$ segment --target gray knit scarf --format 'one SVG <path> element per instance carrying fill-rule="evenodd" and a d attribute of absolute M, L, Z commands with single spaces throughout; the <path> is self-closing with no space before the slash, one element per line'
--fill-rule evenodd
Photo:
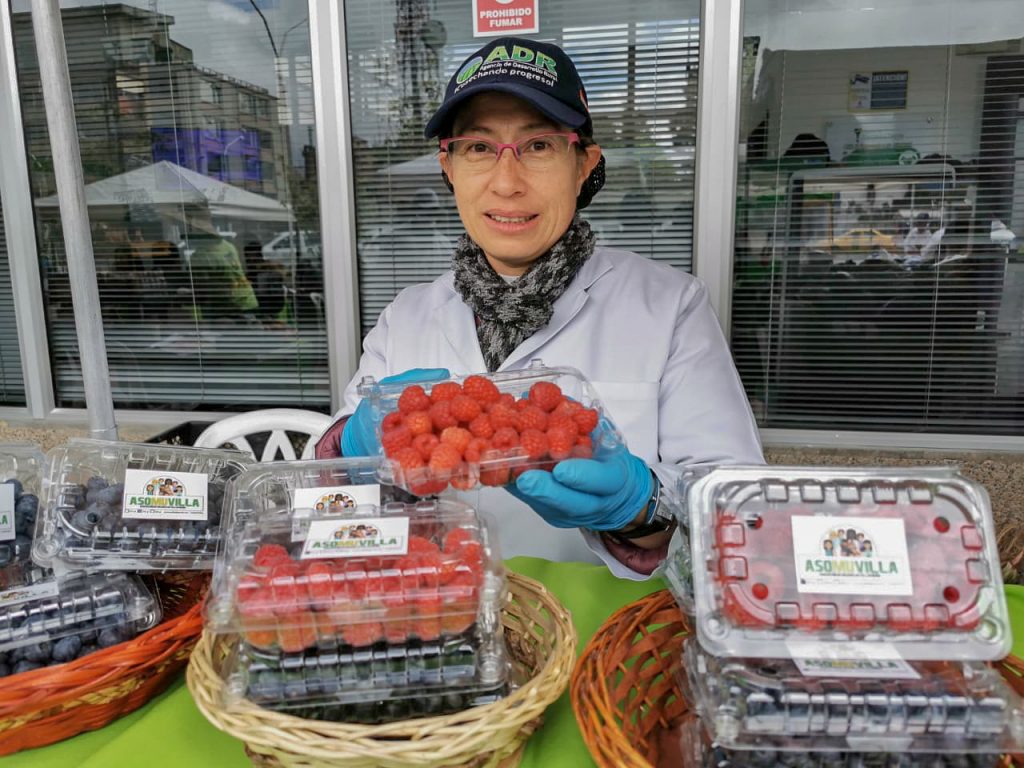
<path fill-rule="evenodd" d="M 596 238 L 589 225 L 577 215 L 568 229 L 549 251 L 533 262 L 524 274 L 512 283 L 507 283 L 493 270 L 480 247 L 464 233 L 453 253 L 454 284 L 465 303 L 472 309 L 477 319 L 477 335 L 488 371 L 495 372 L 517 346 L 548 323 L 552 315 L 554 302 L 562 295 L 594 250 Z"/>

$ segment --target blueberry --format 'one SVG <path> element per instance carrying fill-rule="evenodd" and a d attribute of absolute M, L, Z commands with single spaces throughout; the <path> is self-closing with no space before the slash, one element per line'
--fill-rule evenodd
<path fill-rule="evenodd" d="M 98 476 L 92 476 L 87 482 L 86 487 L 88 491 L 99 491 L 108 487 L 109 483 L 105 478 Z"/>
<path fill-rule="evenodd" d="M 78 653 L 78 658 L 88 655 L 95 652 L 99 650 L 99 648 L 96 644 L 92 643 L 85 643 L 82 647 Z"/>
<path fill-rule="evenodd" d="M 54 660 L 61 663 L 70 661 L 76 658 L 83 645 L 81 637 L 74 635 L 70 635 L 59 640 L 53 644 L 51 655 Z"/>
<path fill-rule="evenodd" d="M 35 662 L 44 662 L 49 660 L 52 651 L 51 644 L 45 641 L 35 645 L 29 645 L 23 646 L 23 656 L 26 661 Z"/>
<path fill-rule="evenodd" d="M 111 627 L 100 631 L 98 637 L 98 645 L 102 648 L 107 648 L 122 642 L 120 635 L 116 629 Z"/>
<path fill-rule="evenodd" d="M 30 661 L 23 660 L 16 663 L 12 671 L 13 674 L 19 674 L 43 667 L 43 665 L 39 663 Z"/>
<path fill-rule="evenodd" d="M 34 517 L 38 509 L 39 501 L 38 497 L 34 494 L 23 494 L 16 504 L 15 509 L 17 513 L 29 515 Z"/>
<path fill-rule="evenodd" d="M 91 531 L 99 523 L 104 519 L 105 512 L 103 510 L 109 508 L 92 505 L 85 509 L 77 511 L 72 519 L 72 524 L 74 528 L 87 533 Z"/>
<path fill-rule="evenodd" d="M 13 486 L 15 499 L 18 500 L 22 496 L 23 490 L 23 485 L 19 479 L 15 478 L 11 478 L 4 481 L 4 482 Z"/>
<path fill-rule="evenodd" d="M 5 663 L 0 663 L 0 677 L 4 677 L 8 676 L 11 672 L 10 667 Z"/>
<path fill-rule="evenodd" d="M 0 568 L 8 565 L 13 561 L 14 557 L 13 547 L 8 543 L 0 543 Z"/>
<path fill-rule="evenodd" d="M 124 487 L 123 483 L 119 483 L 100 490 L 96 495 L 96 501 L 100 503 L 108 505 L 112 507 L 120 507 L 124 492 Z"/>

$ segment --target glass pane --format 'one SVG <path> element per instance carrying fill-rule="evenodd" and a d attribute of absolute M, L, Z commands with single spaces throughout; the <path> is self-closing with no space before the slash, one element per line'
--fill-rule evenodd
<path fill-rule="evenodd" d="M 87 4 L 63 0 L 62 11 L 114 399 L 117 407 L 241 410 L 270 406 L 330 407 L 316 172 L 316 155 L 307 3 L 303 0 L 199 3 L 182 0 Z M 57 402 L 62 406 L 83 406 L 80 363 L 28 0 L 14 0 L 16 54 L 38 229 Z"/>
<path fill-rule="evenodd" d="M 2 202 L 0 200 L 0 406 L 25 406 L 26 402 L 17 325 L 15 313 L 9 259 L 6 242 L 5 223 Z"/>
<path fill-rule="evenodd" d="M 755 0 L 746 4 L 732 335 L 735 359 L 762 427 L 1021 434 L 1024 422 L 1024 240 L 1024 180 L 1017 167 L 1024 86 L 1024 17 L 1016 3 L 915 0 L 872 4 L 851 0 Z"/>
<path fill-rule="evenodd" d="M 353 130 L 361 316 L 364 334 L 373 327 L 381 311 L 403 287 L 432 280 L 448 268 L 453 247 L 463 230 L 451 196 L 441 180 L 436 142 L 422 139 L 424 124 L 439 103 L 448 79 L 463 59 L 487 41 L 472 35 L 472 4 L 458 0 L 348 0 L 346 14 Z M 574 60 L 584 81 L 595 125 L 595 138 L 605 151 L 608 183 L 584 212 L 602 244 L 625 248 L 688 270 L 691 265 L 694 152 L 698 78 L 699 6 L 697 0 L 626 3 L 602 0 L 589 4 L 584 15 L 574 0 L 544 0 L 539 11 L 540 33 L 533 38 L 561 45 Z"/>

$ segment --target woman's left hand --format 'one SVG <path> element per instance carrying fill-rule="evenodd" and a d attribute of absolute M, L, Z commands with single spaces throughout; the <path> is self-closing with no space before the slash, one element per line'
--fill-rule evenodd
<path fill-rule="evenodd" d="M 595 459 L 569 459 L 559 462 L 551 472 L 532 470 L 523 473 L 507 490 L 528 505 L 552 526 L 562 528 L 587 528 L 595 530 L 620 530 L 629 525 L 646 507 L 654 489 L 654 481 L 648 465 L 640 458 L 623 448 Z"/>

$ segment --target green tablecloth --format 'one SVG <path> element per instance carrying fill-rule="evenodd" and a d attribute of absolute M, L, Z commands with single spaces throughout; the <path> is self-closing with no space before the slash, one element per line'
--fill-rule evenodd
<path fill-rule="evenodd" d="M 167 692 L 137 711 L 100 730 L 87 733 L 49 747 L 26 751 L 0 760 L 2 768 L 172 768 L 191 767 L 243 768 L 250 765 L 240 742 L 214 729 L 197 711 L 182 680 L 175 683 Z M 511 569 L 542 581 L 571 611 L 580 639 L 580 650 L 605 619 L 618 608 L 664 586 L 660 581 L 630 582 L 612 577 L 604 567 L 573 563 L 556 563 L 530 558 L 514 558 L 507 563 Z M 524 768 L 581 767 L 593 764 L 578 732 L 567 693 L 548 712 L 545 726 L 531 738 L 522 764 Z M 1014 653 L 1024 656 L 1024 587 L 1010 586 L 1007 591 L 1015 638 Z"/>

